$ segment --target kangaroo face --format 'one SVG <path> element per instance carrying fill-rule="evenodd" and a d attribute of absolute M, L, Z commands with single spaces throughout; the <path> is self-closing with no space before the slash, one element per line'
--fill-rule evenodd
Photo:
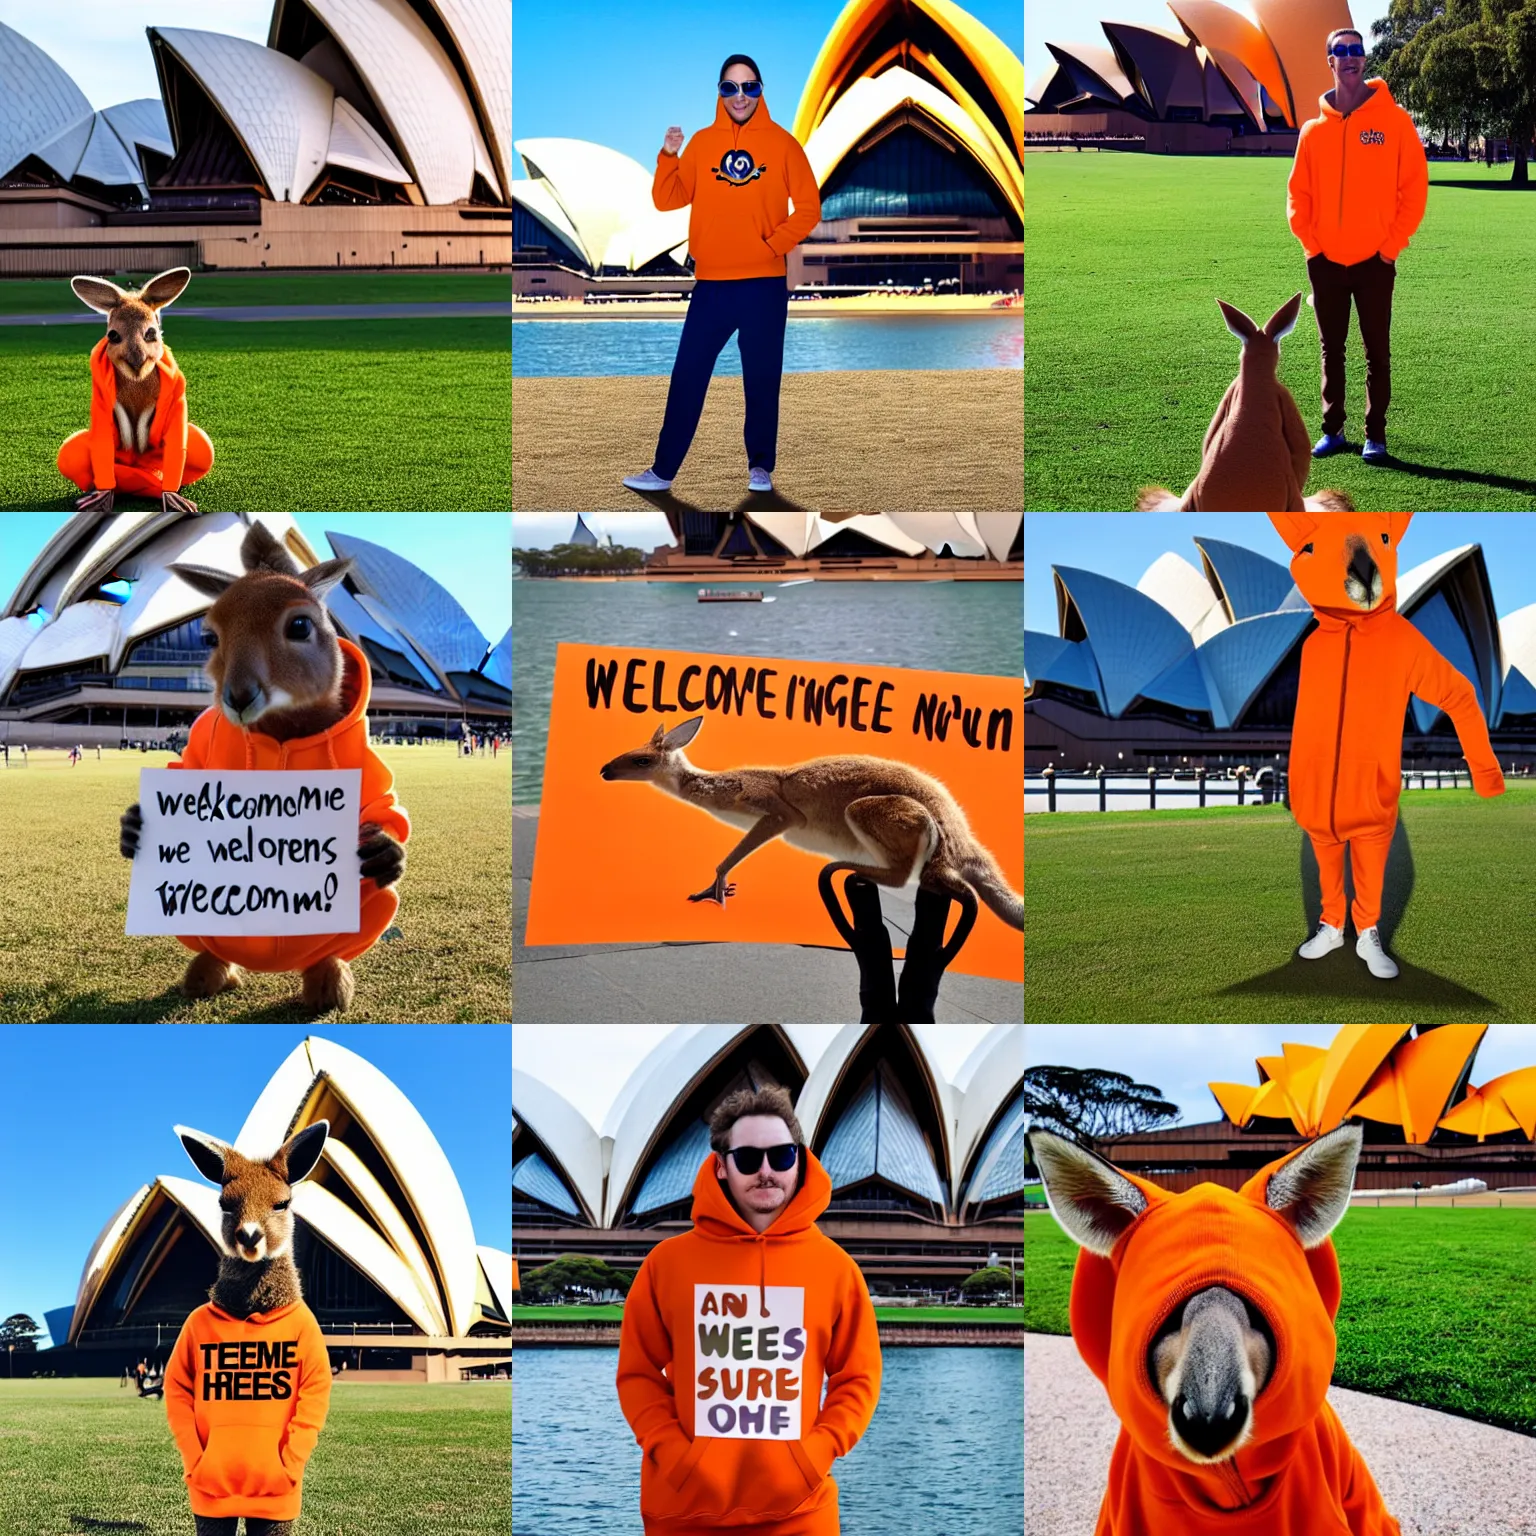
<path fill-rule="evenodd" d="M 600 776 L 606 781 L 638 780 L 650 782 L 664 776 L 671 765 L 675 754 L 693 740 L 704 722 L 700 715 L 669 730 L 658 724 L 647 746 L 621 754 L 602 766 Z"/>
<path fill-rule="evenodd" d="M 1290 570 L 1304 599 L 1315 608 L 1372 612 L 1396 597 L 1398 545 L 1411 514 L 1305 513 L 1269 515 L 1294 552 Z"/>
<path fill-rule="evenodd" d="M 1194 1463 L 1209 1464 L 1232 1457 L 1253 1435 L 1254 1405 L 1269 1379 L 1274 1359 L 1273 1336 L 1258 1309 L 1229 1289 L 1216 1285 L 1197 1293 L 1172 1312 L 1158 1330 L 1148 1354 L 1148 1371 L 1169 1411 L 1169 1437 L 1175 1449 Z"/>
<path fill-rule="evenodd" d="M 106 354 L 121 378 L 135 383 L 149 379 L 165 350 L 160 311 L 183 292 L 191 276 L 189 269 L 179 268 L 158 275 L 140 291 L 127 291 L 105 279 L 82 276 L 72 279 L 72 288 L 82 301 L 108 318 Z"/>

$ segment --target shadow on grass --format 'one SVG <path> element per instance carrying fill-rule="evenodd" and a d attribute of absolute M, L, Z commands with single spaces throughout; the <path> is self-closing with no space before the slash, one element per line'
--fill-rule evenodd
<path fill-rule="evenodd" d="M 1390 1000 L 1501 1012 L 1496 1002 L 1447 978 L 1398 959 L 1400 976 L 1388 982 L 1374 978 L 1353 951 L 1353 944 L 1348 944 L 1317 961 L 1305 961 L 1293 955 L 1288 963 L 1220 990 L 1217 996 L 1282 996 L 1373 1001 Z"/>
<path fill-rule="evenodd" d="M 1536 191 L 1536 180 L 1523 185 L 1507 181 L 1473 180 L 1436 180 L 1431 184 L 1437 188 L 1453 188 L 1478 191 L 1502 191 L 1525 192 Z"/>
<path fill-rule="evenodd" d="M 1484 486 L 1536 497 L 1536 481 L 1515 477 L 1420 463 L 1400 458 L 1389 453 L 1383 467 L 1394 468 L 1427 480 Z"/>
<path fill-rule="evenodd" d="M 72 1530 L 118 1532 L 149 1532 L 151 1527 L 141 1522 L 122 1520 L 104 1520 L 73 1513 L 69 1516 Z"/>
<path fill-rule="evenodd" d="M 38 997 L 32 1017 L 17 1022 L 48 1023 L 159 1023 L 171 1020 L 183 1023 L 187 1011 L 197 1006 L 173 987 L 155 996 L 135 1001 L 112 1000 L 100 992 L 79 994 L 66 1000 Z M 305 1008 L 296 992 L 292 997 L 243 1012 L 226 1022 L 256 1023 L 317 1022 L 339 1017 L 332 1012 L 319 1015 Z M 0 995 L 0 1005 L 13 1007 L 35 1001 L 23 994 Z"/>

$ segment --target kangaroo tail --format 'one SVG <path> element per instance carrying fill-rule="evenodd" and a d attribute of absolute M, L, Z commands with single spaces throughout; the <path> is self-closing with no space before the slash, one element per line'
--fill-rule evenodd
<path fill-rule="evenodd" d="M 1020 931 L 1024 931 L 1024 903 L 1022 895 L 1011 890 L 1001 869 L 991 852 L 977 842 L 961 851 L 957 860 L 960 873 L 981 899 L 1005 924 Z"/>

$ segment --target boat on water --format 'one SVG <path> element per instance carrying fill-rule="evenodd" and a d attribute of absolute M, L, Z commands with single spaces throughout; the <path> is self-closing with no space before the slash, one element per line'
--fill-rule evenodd
<path fill-rule="evenodd" d="M 698 602 L 764 602 L 764 593 L 759 589 L 723 589 L 701 588 L 698 592 Z"/>

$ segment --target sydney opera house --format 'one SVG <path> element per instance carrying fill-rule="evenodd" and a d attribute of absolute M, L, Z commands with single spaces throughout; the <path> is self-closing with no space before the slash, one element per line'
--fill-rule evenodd
<path fill-rule="evenodd" d="M 591 1255 L 632 1271 L 657 1242 L 689 1228 L 693 1181 L 709 1153 L 708 1116 L 728 1092 L 777 1082 L 790 1090 L 807 1143 L 832 1177 L 833 1200 L 818 1226 L 856 1258 L 875 1294 L 953 1287 L 995 1255 L 1002 1265 L 1021 1263 L 1023 1188 L 1022 1025 L 996 1026 L 983 1037 L 951 1080 L 946 1078 L 915 1031 L 906 1026 L 845 1026 L 808 1070 L 791 1026 L 691 1025 L 674 1029 L 628 1081 L 597 1130 L 557 1091 L 513 1065 L 513 1248 L 523 1273 L 565 1252 Z"/>
<path fill-rule="evenodd" d="M 81 743 L 113 746 L 186 734 L 196 716 L 212 703 L 200 620 L 212 601 L 168 568 L 178 560 L 240 574 L 239 547 L 252 521 L 262 521 L 305 569 L 331 556 L 314 552 L 289 513 L 155 512 L 75 512 L 35 558 L 0 615 L 0 742 L 31 747 Z M 494 729 L 510 720 L 511 630 L 493 646 L 449 592 L 416 566 L 382 546 L 350 535 L 327 533 L 334 555 L 353 557 L 356 566 L 326 601 L 338 631 L 367 654 L 372 674 L 371 732 L 380 737 L 458 736 L 465 722 L 473 729 Z"/>
<path fill-rule="evenodd" d="M 947 282 L 968 291 L 1023 289 L 1023 63 L 1000 39 L 952 0 L 849 0 L 820 48 L 792 115 L 782 96 L 772 110 L 803 145 L 821 190 L 822 222 L 788 257 L 788 286 L 831 289 Z M 650 198 L 654 168 L 603 146 L 575 139 L 531 138 L 514 145 L 527 177 L 513 181 L 515 290 L 518 294 L 579 296 L 587 292 L 662 292 L 688 288 L 688 209 L 657 212 Z"/>
<path fill-rule="evenodd" d="M 1248 0 L 1249 15 L 1218 0 L 1167 0 L 1172 28 L 1163 28 L 1106 20 L 1100 23 L 1104 41 L 1047 42 L 1052 64 L 1026 94 L 1025 133 L 1032 140 L 1087 138 L 1140 142 L 1149 152 L 1204 153 L 1225 151 L 1293 155 L 1300 125 L 1318 115 L 1318 98 L 1333 85 L 1323 46 L 1330 31 L 1354 26 L 1346 0 Z"/>
<path fill-rule="evenodd" d="M 1181 762 L 1193 767 L 1274 761 L 1287 755 L 1299 679 L 1301 646 L 1316 623 L 1285 565 L 1245 547 L 1197 535 L 1198 567 L 1172 551 L 1152 563 L 1135 587 L 1084 569 L 1054 566 L 1058 633 L 1025 631 L 1026 767 L 1076 769 L 1121 761 L 1139 768 Z M 1481 545 L 1469 544 L 1445 552 L 1399 574 L 1396 606 L 1473 685 L 1499 756 L 1528 764 L 1536 759 L 1536 604 L 1499 618 Z M 1454 730 L 1440 711 L 1413 697 L 1405 721 L 1404 766 L 1453 767 L 1461 757 Z"/>
<path fill-rule="evenodd" d="M 510 1360 L 511 1256 L 478 1243 L 456 1175 L 426 1122 L 398 1087 L 362 1057 L 327 1040 L 309 1036 L 284 1059 L 257 1098 L 233 1144 L 244 1155 L 266 1157 L 292 1135 L 323 1118 L 330 1130 L 316 1171 L 293 1189 L 294 1259 L 335 1368 L 364 1372 L 373 1380 L 453 1381 L 504 1370 Z M 218 1189 L 195 1176 L 166 1120 L 166 1149 L 186 1174 L 162 1174 L 134 1190 L 103 1227 L 85 1259 L 74 1304 L 45 1314 L 55 1348 L 35 1356 L 35 1369 L 69 1374 L 116 1374 L 132 1359 L 164 1360 L 187 1315 L 206 1300 L 222 1253 Z"/>
<path fill-rule="evenodd" d="M 0 24 L 0 275 L 143 272 L 180 264 L 198 268 L 329 267 L 505 267 L 511 259 L 511 39 L 505 0 L 274 0 L 266 44 L 210 31 L 151 26 L 147 31 L 161 95 L 95 110 L 63 67 L 18 31 Z"/>
<path fill-rule="evenodd" d="M 1352 1025 L 1341 1028 L 1327 1048 L 1286 1043 L 1280 1056 L 1259 1058 L 1256 1085 L 1212 1083 L 1208 1086 L 1224 1115 L 1221 1120 L 1119 1137 L 1100 1143 L 1101 1152 L 1116 1164 L 1176 1192 L 1208 1180 L 1237 1189 L 1257 1169 L 1348 1120 L 1360 1120 L 1366 1137 L 1354 1185 L 1359 1192 L 1453 1185 L 1473 1178 L 1491 1190 L 1536 1190 L 1536 1064 L 1472 1085 L 1476 1057 L 1488 1025 Z"/>

